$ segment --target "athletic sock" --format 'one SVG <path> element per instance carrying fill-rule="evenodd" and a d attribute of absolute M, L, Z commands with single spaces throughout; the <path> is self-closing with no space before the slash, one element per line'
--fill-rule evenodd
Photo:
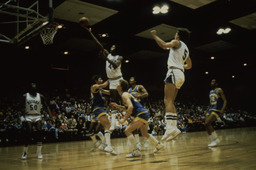
<path fill-rule="evenodd" d="M 166 112 L 165 118 L 166 124 L 166 130 L 172 130 L 176 128 L 177 126 L 177 113 Z"/>
<path fill-rule="evenodd" d="M 95 136 L 92 132 L 92 134 L 90 134 L 90 138 L 92 139 L 93 143 L 96 143 L 97 141 Z"/>
<path fill-rule="evenodd" d="M 42 146 L 42 142 L 37 142 L 37 153 L 41 153 Z"/>
<path fill-rule="evenodd" d="M 140 143 L 139 134 L 135 134 L 134 136 L 136 144 L 139 143 Z"/>
<path fill-rule="evenodd" d="M 97 135 L 100 139 L 103 143 L 104 137 L 104 136 L 102 132 L 101 131 L 97 133 Z"/>
<path fill-rule="evenodd" d="M 110 137 L 110 131 L 109 130 L 105 130 L 104 134 L 105 132 L 105 138 L 107 146 L 111 146 Z"/>
<path fill-rule="evenodd" d="M 133 151 L 136 147 L 137 149 L 135 139 L 133 135 L 129 135 L 131 136 L 127 136 L 127 138 L 131 145 L 131 151 Z"/>
<path fill-rule="evenodd" d="M 155 137 L 150 134 L 149 133 L 149 138 L 148 136 L 149 141 L 150 141 L 155 145 L 159 144 L 159 142 Z"/>

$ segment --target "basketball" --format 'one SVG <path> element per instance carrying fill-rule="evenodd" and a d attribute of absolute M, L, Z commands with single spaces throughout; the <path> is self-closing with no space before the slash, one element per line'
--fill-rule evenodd
<path fill-rule="evenodd" d="M 79 20 L 79 22 L 80 26 L 84 28 L 88 28 L 89 24 L 89 19 L 86 17 L 81 17 Z"/>

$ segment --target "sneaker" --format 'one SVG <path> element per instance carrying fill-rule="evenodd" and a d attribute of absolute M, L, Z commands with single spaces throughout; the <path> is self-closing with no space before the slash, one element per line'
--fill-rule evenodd
<path fill-rule="evenodd" d="M 104 150 L 106 146 L 106 144 L 102 143 L 98 148 L 99 150 L 104 151 Z"/>
<path fill-rule="evenodd" d="M 164 145 L 160 143 L 159 143 L 154 150 L 153 153 L 157 153 L 160 149 L 164 148 Z"/>
<path fill-rule="evenodd" d="M 168 139 L 167 137 L 166 142 L 168 142 L 172 140 L 178 136 L 180 133 L 181 135 L 181 131 L 178 129 L 177 129 L 173 132 L 173 136 L 172 134 Z"/>
<path fill-rule="evenodd" d="M 114 155 L 117 155 L 117 152 L 113 150 L 112 146 L 108 146 L 106 147 L 105 147 L 104 151 L 105 151 Z"/>
<path fill-rule="evenodd" d="M 27 153 L 25 152 L 23 152 L 21 159 L 25 160 L 26 158 L 27 160 Z"/>
<path fill-rule="evenodd" d="M 44 156 L 40 153 L 37 154 L 38 159 L 42 159 L 43 157 Z"/>
<path fill-rule="evenodd" d="M 214 140 L 209 144 L 208 143 L 208 147 L 213 147 L 217 145 L 219 142 L 220 144 L 220 140 L 217 138 Z"/>
<path fill-rule="evenodd" d="M 161 141 L 164 141 L 168 138 L 173 135 L 175 130 L 166 130 L 165 134 L 164 135 L 161 139 Z"/>
<path fill-rule="evenodd" d="M 135 150 L 129 154 L 126 155 L 126 158 L 130 158 L 137 157 L 141 156 L 141 152 L 137 149 Z"/>

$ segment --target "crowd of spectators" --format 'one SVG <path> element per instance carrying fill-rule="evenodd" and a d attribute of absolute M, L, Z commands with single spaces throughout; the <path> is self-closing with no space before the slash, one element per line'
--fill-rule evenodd
<path fill-rule="evenodd" d="M 63 96 L 59 95 L 52 96 L 49 100 L 49 104 L 52 114 L 52 119 L 42 107 L 42 128 L 45 132 L 44 138 L 44 142 L 75 140 L 83 140 L 90 139 L 88 131 L 93 115 L 91 109 L 90 99 L 81 99 L 71 96 L 67 89 Z M 2 100 L 0 106 L 0 146 L 11 144 L 22 144 L 22 135 L 24 132 L 22 124 L 24 120 L 23 103 L 20 101 L 14 101 Z M 175 103 L 178 114 L 178 128 L 185 133 L 187 132 L 194 131 L 205 130 L 204 124 L 205 114 L 208 106 L 196 105 L 192 103 L 183 103 L 179 101 Z M 227 108 L 223 116 L 217 120 L 214 126 L 216 129 L 223 128 L 227 128 L 251 126 L 256 122 L 256 114 L 251 114 L 245 111 L 239 110 L 234 110 L 231 108 Z M 144 106 L 148 109 L 150 114 L 149 123 L 149 133 L 156 135 L 160 135 L 164 134 L 165 128 L 165 124 L 163 116 L 164 110 L 164 104 L 163 100 L 149 100 L 149 98 Z M 128 124 L 120 125 L 117 120 L 116 128 L 111 137 L 121 137 L 125 136 L 124 131 Z M 121 119 L 124 113 L 120 113 L 117 117 L 117 119 Z M 106 112 L 109 112 L 108 107 Z"/>

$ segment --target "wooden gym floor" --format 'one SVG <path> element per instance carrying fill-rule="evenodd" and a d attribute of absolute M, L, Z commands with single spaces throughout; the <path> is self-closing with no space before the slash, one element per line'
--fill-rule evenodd
<path fill-rule="evenodd" d="M 126 138 L 112 139 L 112 145 L 119 154 L 120 155 L 114 156 L 100 151 L 90 152 L 92 141 L 84 141 L 60 143 L 44 144 L 42 151 L 44 158 L 41 160 L 37 159 L 36 154 L 36 146 L 32 144 L 29 148 L 27 160 L 20 160 L 23 148 L 22 146 L 8 147 L 0 148 L 0 170 L 12 170 L 35 169 L 39 170 L 44 169 L 68 170 L 89 169 L 89 170 L 93 169 L 97 170 L 102 169 L 112 169 L 137 170 L 142 169 L 146 170 L 151 169 L 158 169 L 156 170 L 169 169 L 173 170 L 180 169 L 226 169 L 244 169 L 248 170 L 252 169 L 256 169 L 256 127 L 251 128 L 243 128 L 219 130 L 216 131 L 221 141 L 218 147 L 207 148 L 209 141 L 205 131 L 201 132 L 195 132 L 183 133 L 174 140 L 165 144 L 165 148 L 156 154 L 152 154 L 154 147 L 150 142 L 147 148 L 144 147 L 142 141 L 142 156 L 137 158 L 125 158 L 125 156 L 128 152 L 128 147 Z M 161 135 L 156 137 L 160 139 Z"/>

